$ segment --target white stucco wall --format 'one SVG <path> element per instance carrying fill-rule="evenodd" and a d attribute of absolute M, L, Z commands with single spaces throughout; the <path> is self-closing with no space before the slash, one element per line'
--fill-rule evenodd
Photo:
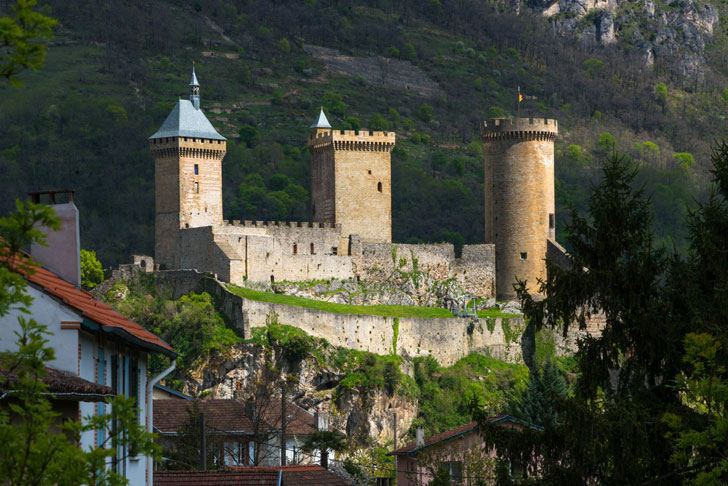
<path fill-rule="evenodd" d="M 68 372 L 78 375 L 78 331 L 74 329 L 61 329 L 61 322 L 81 322 L 82 318 L 69 307 L 58 303 L 54 298 L 28 285 L 27 294 L 34 299 L 31 305 L 32 313 L 30 315 L 14 310 L 0 318 L 0 351 L 17 351 L 15 332 L 20 332 L 18 317 L 31 318 L 44 325 L 52 335 L 47 337 L 52 343 L 55 353 L 55 359 L 48 363 L 49 367 Z"/>

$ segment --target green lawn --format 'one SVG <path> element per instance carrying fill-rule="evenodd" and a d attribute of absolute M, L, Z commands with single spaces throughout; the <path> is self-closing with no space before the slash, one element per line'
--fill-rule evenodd
<path fill-rule="evenodd" d="M 375 305 L 371 306 L 334 303 L 269 292 L 264 292 L 240 287 L 229 283 L 227 287 L 231 292 L 244 298 L 257 301 L 315 309 L 327 312 L 343 314 L 373 315 L 389 317 L 443 318 L 450 318 L 455 317 L 451 312 L 443 308 L 395 305 Z M 503 314 L 496 310 L 478 311 L 478 317 L 513 317 L 508 314 Z"/>

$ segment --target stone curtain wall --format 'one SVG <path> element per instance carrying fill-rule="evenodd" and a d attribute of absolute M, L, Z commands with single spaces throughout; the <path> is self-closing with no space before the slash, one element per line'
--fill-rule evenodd
<path fill-rule="evenodd" d="M 317 223 L 312 224 L 246 222 L 240 224 L 184 229 L 179 232 L 181 255 L 180 268 L 215 273 L 220 280 L 240 284 L 246 278 L 254 282 L 293 281 L 359 278 L 374 281 L 381 281 L 389 277 L 396 270 L 411 272 L 416 270 L 428 273 L 436 280 L 456 279 L 462 288 L 476 296 L 486 298 L 494 296 L 495 270 L 495 255 L 493 245 L 467 245 L 463 247 L 461 258 L 456 258 L 453 244 L 419 244 L 363 243 L 354 235 L 351 240 L 351 256 L 348 241 L 344 249 L 339 246 L 340 229 Z"/>
<path fill-rule="evenodd" d="M 448 366 L 473 352 L 483 353 L 499 359 L 514 362 L 522 362 L 520 338 L 525 325 L 522 317 L 506 318 L 508 331 L 504 330 L 504 319 L 482 319 L 475 323 L 472 319 L 460 318 L 397 318 L 367 315 L 337 314 L 310 309 L 248 300 L 243 299 L 242 309 L 246 327 L 250 329 L 265 326 L 268 316 L 276 314 L 278 322 L 298 327 L 313 336 L 323 338 L 333 345 L 385 355 L 394 353 L 411 357 L 432 355 L 440 364 Z M 395 343 L 395 327 L 397 331 L 397 339 Z"/>
<path fill-rule="evenodd" d="M 468 318 L 397 318 L 367 315 L 337 314 L 310 309 L 248 300 L 227 291 L 222 283 L 207 275 L 191 270 L 158 272 L 160 285 L 170 285 L 175 299 L 190 292 L 207 292 L 216 297 L 225 315 L 246 338 L 250 337 L 252 328 L 265 326 L 268 318 L 275 315 L 279 322 L 297 327 L 314 336 L 326 339 L 333 345 L 385 355 L 393 353 L 411 357 L 433 355 L 442 365 L 450 365 L 472 352 L 484 353 L 496 358 L 514 362 L 522 362 L 520 340 L 525 325 L 522 317 L 472 320 Z M 398 337 L 395 342 L 395 328 Z"/>
<path fill-rule="evenodd" d="M 453 244 L 408 244 L 362 243 L 361 257 L 355 260 L 357 273 L 361 279 L 377 281 L 385 279 L 397 269 L 407 272 L 417 270 L 429 273 L 433 278 L 439 280 L 456 279 L 463 289 L 479 297 L 487 298 L 494 295 L 495 275 L 495 254 L 493 245 L 464 245 L 461 258 L 456 258 Z"/>

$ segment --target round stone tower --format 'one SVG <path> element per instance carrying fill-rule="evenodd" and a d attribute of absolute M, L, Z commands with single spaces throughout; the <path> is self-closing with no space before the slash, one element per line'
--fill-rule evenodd
<path fill-rule="evenodd" d="M 527 281 L 528 291 L 534 294 L 538 291 L 537 279 L 546 279 L 545 259 L 547 250 L 547 240 L 555 237 L 554 160 L 554 143 L 558 130 L 558 121 L 550 119 L 516 118 L 516 119 L 488 119 L 481 125 L 481 135 L 484 146 L 485 178 L 485 242 L 495 244 L 496 266 L 496 297 L 500 300 L 508 300 L 516 297 L 513 285 L 518 279 Z"/>

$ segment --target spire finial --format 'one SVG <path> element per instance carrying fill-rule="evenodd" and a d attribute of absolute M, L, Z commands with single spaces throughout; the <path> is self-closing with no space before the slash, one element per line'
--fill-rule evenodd
<path fill-rule="evenodd" d="M 196 76 L 195 69 L 195 63 L 193 60 L 193 66 L 191 80 L 189 84 L 190 88 L 190 100 L 195 108 L 198 109 L 200 108 L 200 97 L 199 93 L 200 89 L 200 86 Z"/>

